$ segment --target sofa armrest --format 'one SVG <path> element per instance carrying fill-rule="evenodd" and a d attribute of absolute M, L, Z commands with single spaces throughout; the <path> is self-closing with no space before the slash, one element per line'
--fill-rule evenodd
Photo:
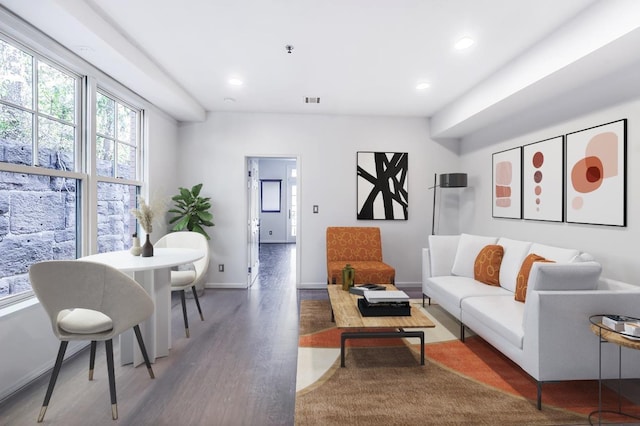
<path fill-rule="evenodd" d="M 430 249 L 426 248 L 422 248 L 422 286 L 423 294 L 426 294 L 425 286 L 428 278 L 431 277 L 430 253 Z"/>
<path fill-rule="evenodd" d="M 638 306 L 640 306 L 640 291 L 636 290 L 613 291 L 609 290 L 539 291 L 534 289 L 527 295 L 524 320 L 523 368 L 538 381 L 598 379 L 599 339 L 590 329 L 589 316 L 603 314 L 638 315 Z M 605 345 L 602 349 L 602 358 L 603 378 L 616 378 L 618 373 L 618 353 L 616 345 Z M 627 377 L 636 377 L 640 376 L 637 366 L 640 361 L 640 351 L 628 351 L 624 358 L 622 376 Z"/>
<path fill-rule="evenodd" d="M 429 238 L 429 276 L 440 276 L 451 275 L 460 239 L 460 235 L 431 235 Z"/>

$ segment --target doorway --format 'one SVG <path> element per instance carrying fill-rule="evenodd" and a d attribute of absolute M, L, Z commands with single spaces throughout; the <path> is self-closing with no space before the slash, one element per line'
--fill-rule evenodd
<path fill-rule="evenodd" d="M 299 181 L 300 177 L 298 157 L 275 157 L 253 156 L 247 158 L 247 209 L 248 213 L 247 288 L 261 281 L 274 282 L 270 279 L 260 280 L 261 275 L 269 274 L 275 271 L 287 270 L 294 279 L 288 280 L 297 287 L 299 282 L 299 252 L 298 248 L 299 234 L 299 202 L 300 196 Z M 270 255 L 275 252 L 291 254 L 286 256 Z"/>

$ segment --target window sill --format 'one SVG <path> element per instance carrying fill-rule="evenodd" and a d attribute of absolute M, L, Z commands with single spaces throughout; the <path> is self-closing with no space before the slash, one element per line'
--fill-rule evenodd
<path fill-rule="evenodd" d="M 11 315 L 17 312 L 32 306 L 39 303 L 38 299 L 34 296 L 27 299 L 7 306 L 0 308 L 0 319 Z"/>

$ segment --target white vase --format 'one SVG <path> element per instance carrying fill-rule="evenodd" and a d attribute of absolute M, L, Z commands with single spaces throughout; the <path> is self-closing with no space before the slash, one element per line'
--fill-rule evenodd
<path fill-rule="evenodd" d="M 142 249 L 140 245 L 140 241 L 138 237 L 133 237 L 132 240 L 132 246 L 130 249 L 130 253 L 135 256 L 139 256 L 141 253 Z"/>

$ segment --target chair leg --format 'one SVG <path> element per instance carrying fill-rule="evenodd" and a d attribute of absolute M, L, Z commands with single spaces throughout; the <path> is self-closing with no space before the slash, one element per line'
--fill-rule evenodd
<path fill-rule="evenodd" d="M 141 351 L 147 368 L 149 374 L 151 379 L 156 379 L 152 369 L 143 339 L 140 330 L 139 325 L 135 325 L 133 328 Z"/>
<path fill-rule="evenodd" d="M 105 341 L 106 357 L 107 361 L 108 375 L 111 402 L 112 414 L 112 419 L 117 421 L 118 417 L 115 381 L 114 364 L 113 351 L 113 347 L 112 340 L 110 339 Z"/>
<path fill-rule="evenodd" d="M 187 338 L 189 338 L 190 337 L 189 330 L 187 314 L 185 296 L 185 292 L 184 290 L 180 290 L 181 301 L 185 328 L 185 333 Z"/>
<path fill-rule="evenodd" d="M 195 302 L 200 315 L 202 321 L 204 321 L 204 320 L 201 308 L 195 285 L 193 287 L 192 285 L 192 290 Z"/>
<path fill-rule="evenodd" d="M 95 341 L 91 341 L 90 352 L 90 357 L 89 374 L 89 378 L 88 376 L 89 381 L 92 381 L 94 372 L 95 358 L 97 342 Z"/>
<path fill-rule="evenodd" d="M 49 404 L 56 381 L 63 362 L 65 352 L 68 345 L 68 341 L 61 341 L 57 357 L 54 366 L 47 390 L 45 396 L 43 404 L 38 417 L 37 422 L 40 423 L 43 421 L 47 408 Z"/>

